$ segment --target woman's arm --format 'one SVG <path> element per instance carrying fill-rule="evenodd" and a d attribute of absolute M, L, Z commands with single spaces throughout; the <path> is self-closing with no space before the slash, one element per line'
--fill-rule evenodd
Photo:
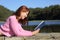
<path fill-rule="evenodd" d="M 19 27 L 17 19 L 14 17 L 10 17 L 10 26 L 16 36 L 32 36 L 32 33 L 33 32 L 24 30 L 20 27 Z M 22 29 L 19 29 L 20 28 Z"/>

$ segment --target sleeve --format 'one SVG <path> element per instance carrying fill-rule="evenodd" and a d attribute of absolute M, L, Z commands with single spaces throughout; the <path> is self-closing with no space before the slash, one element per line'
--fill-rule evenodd
<path fill-rule="evenodd" d="M 32 36 L 32 32 L 31 31 L 23 30 L 24 29 L 20 26 L 19 28 L 18 21 L 15 19 L 17 18 L 11 17 L 10 20 L 10 26 L 12 30 L 16 36 Z M 28 33 L 28 34 L 27 35 L 27 33 Z"/>

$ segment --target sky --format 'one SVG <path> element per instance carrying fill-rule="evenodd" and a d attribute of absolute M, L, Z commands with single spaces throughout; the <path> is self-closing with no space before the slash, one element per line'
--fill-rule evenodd
<path fill-rule="evenodd" d="M 29 8 L 34 8 L 38 7 L 42 8 L 47 7 L 51 5 L 58 5 L 56 4 L 60 5 L 60 0 L 0 0 L 0 5 L 1 5 L 9 9 L 9 10 L 16 11 L 20 6 L 24 5 L 28 7 Z"/>

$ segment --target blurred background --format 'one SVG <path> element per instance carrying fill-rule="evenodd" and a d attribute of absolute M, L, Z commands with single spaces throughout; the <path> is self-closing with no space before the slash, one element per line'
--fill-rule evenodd
<path fill-rule="evenodd" d="M 4 23 L 9 16 L 17 10 L 20 6 L 25 5 L 30 9 L 30 14 L 29 14 L 27 26 L 23 26 L 24 29 L 29 30 L 34 30 L 34 29 L 42 20 L 46 21 L 46 24 L 43 28 L 42 26 L 41 32 L 60 32 L 60 0 L 0 0 L 0 25 Z"/>

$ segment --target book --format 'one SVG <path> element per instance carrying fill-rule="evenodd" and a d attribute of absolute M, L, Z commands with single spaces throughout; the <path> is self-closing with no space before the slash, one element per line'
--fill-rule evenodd
<path fill-rule="evenodd" d="M 45 21 L 41 21 L 37 26 L 37 28 L 36 26 L 34 30 L 40 29 L 45 25 Z"/>

